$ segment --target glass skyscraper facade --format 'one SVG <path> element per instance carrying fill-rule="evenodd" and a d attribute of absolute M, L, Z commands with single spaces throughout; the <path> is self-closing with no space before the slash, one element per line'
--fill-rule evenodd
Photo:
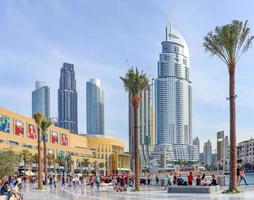
<path fill-rule="evenodd" d="M 194 161 L 198 161 L 198 147 L 192 144 L 192 88 L 189 73 L 189 52 L 188 47 L 182 35 L 169 24 L 166 28 L 165 40 L 161 42 L 162 46 L 162 51 L 160 54 L 158 64 L 158 77 L 155 81 L 155 99 L 156 143 L 154 150 L 151 154 L 151 163 L 155 166 L 168 170 L 173 161 L 185 160 Z"/>
<path fill-rule="evenodd" d="M 76 88 L 76 81 L 75 77 L 74 64 L 64 63 L 61 69 L 61 70 L 58 93 L 58 126 L 70 130 L 70 132 L 78 134 L 78 113 L 77 109 L 78 105 L 77 104 L 78 100 Z"/>
<path fill-rule="evenodd" d="M 204 155 L 204 164 L 211 165 L 212 163 L 212 145 L 209 139 L 204 145 L 203 149 Z"/>
<path fill-rule="evenodd" d="M 45 82 L 37 81 L 36 82 L 36 88 L 32 93 L 32 114 L 39 112 L 40 112 L 45 116 L 49 118 L 50 116 L 50 89 L 46 84 Z"/>
<path fill-rule="evenodd" d="M 170 26 L 166 26 L 166 36 L 165 41 L 162 42 L 162 52 L 158 64 L 158 77 L 155 82 L 156 125 L 157 144 L 192 144 L 192 88 L 189 76 L 189 53 L 187 45 L 182 35 Z"/>
<path fill-rule="evenodd" d="M 104 135 L 104 92 L 102 88 L 101 89 L 100 80 L 98 79 L 90 79 L 90 80 L 86 82 L 86 108 L 87 134 L 97 134 Z"/>

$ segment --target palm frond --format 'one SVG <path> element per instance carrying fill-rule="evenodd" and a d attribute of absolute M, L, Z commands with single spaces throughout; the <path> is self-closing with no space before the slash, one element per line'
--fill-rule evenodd
<path fill-rule="evenodd" d="M 243 22 L 237 20 L 233 20 L 232 23 L 221 26 L 216 27 L 214 31 L 213 32 L 209 32 L 204 38 L 203 47 L 205 48 L 205 52 L 209 52 L 212 56 L 216 55 L 218 57 L 226 64 L 230 67 L 231 66 L 235 66 L 235 65 L 243 53 L 244 53 L 248 50 L 252 43 L 254 36 L 249 36 L 250 30 L 249 26 L 248 28 L 247 19 L 244 24 Z"/>
<path fill-rule="evenodd" d="M 54 124 L 53 120 L 51 120 L 51 118 L 44 117 L 41 123 L 41 126 L 42 134 L 45 140 L 46 134 L 46 130 L 47 132 L 48 128 Z"/>
<path fill-rule="evenodd" d="M 139 72 L 137 68 L 135 68 L 131 67 L 126 74 L 125 77 L 121 77 L 119 78 L 123 81 L 124 85 L 126 91 L 129 91 L 132 96 L 139 95 L 140 95 L 140 91 L 141 92 L 147 88 L 149 83 L 149 79 L 148 77 L 143 71 Z"/>
<path fill-rule="evenodd" d="M 40 112 L 35 113 L 33 115 L 33 119 L 34 119 L 36 124 L 40 127 L 41 127 L 41 125 L 43 118 L 43 114 Z"/>

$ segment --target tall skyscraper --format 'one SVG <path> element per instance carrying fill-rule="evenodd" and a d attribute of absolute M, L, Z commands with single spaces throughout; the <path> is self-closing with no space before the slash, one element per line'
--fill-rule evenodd
<path fill-rule="evenodd" d="M 36 88 L 32 93 L 32 114 L 37 113 L 35 112 L 40 112 L 45 116 L 49 118 L 50 116 L 50 89 L 47 85 L 46 87 L 46 83 L 41 81 L 36 81 Z"/>
<path fill-rule="evenodd" d="M 139 117 L 140 121 L 139 122 L 140 144 L 139 148 L 141 157 L 140 157 L 142 169 L 148 166 L 149 164 L 149 160 L 150 152 L 152 148 L 154 143 L 153 138 L 154 140 L 154 127 L 153 118 L 154 114 L 153 103 L 153 96 L 152 92 L 153 84 L 151 84 L 147 89 L 142 92 L 140 96 Z M 135 143 L 134 116 L 134 108 L 132 105 L 131 97 L 129 94 L 129 150 L 131 157 L 131 169 L 134 170 L 135 147 Z"/>
<path fill-rule="evenodd" d="M 217 132 L 217 163 L 220 164 L 224 165 L 225 159 L 225 146 L 224 135 L 224 131 L 219 131 L 221 132 Z"/>
<path fill-rule="evenodd" d="M 212 161 L 212 146 L 210 140 L 208 140 L 204 145 L 203 152 L 204 150 L 204 164 L 211 165 Z"/>
<path fill-rule="evenodd" d="M 90 80 L 86 82 L 86 112 L 87 130 L 87 134 L 99 134 L 104 135 L 104 92 L 102 88 L 101 89 L 100 80 L 98 79 L 90 79 Z"/>
<path fill-rule="evenodd" d="M 170 168 L 170 163 L 181 160 L 198 161 L 198 147 L 192 144 L 192 88 L 189 76 L 189 52 L 188 47 L 182 35 L 176 30 L 172 28 L 171 24 L 166 27 L 165 40 L 161 42 L 162 46 L 162 51 L 159 57 L 158 66 L 158 77 L 155 81 L 155 99 L 156 131 L 156 145 L 154 151 L 152 152 L 151 159 L 160 162 L 159 156 L 161 152 L 165 153 L 164 158 L 166 159 L 167 169 Z"/>
<path fill-rule="evenodd" d="M 78 108 L 77 101 L 78 101 L 76 88 L 76 84 L 74 66 L 73 64 L 65 63 L 63 63 L 61 70 L 58 93 L 58 125 L 63 128 L 69 129 L 72 133 L 74 133 L 78 134 L 78 117 L 77 106 Z"/>
<path fill-rule="evenodd" d="M 200 141 L 198 137 L 195 137 L 193 140 L 193 145 L 196 145 L 198 148 L 198 154 L 200 154 Z"/>
<path fill-rule="evenodd" d="M 166 36 L 165 41 L 162 42 L 162 52 L 160 55 L 160 59 L 158 63 L 158 77 L 155 82 L 156 98 L 155 97 L 156 109 L 156 126 L 157 144 L 192 144 L 192 89 L 191 82 L 189 78 L 189 52 L 188 47 L 182 35 L 170 25 L 166 27 Z"/>

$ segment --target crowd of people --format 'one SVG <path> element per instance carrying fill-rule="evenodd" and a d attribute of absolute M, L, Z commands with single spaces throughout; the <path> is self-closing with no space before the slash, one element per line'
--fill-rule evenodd
<path fill-rule="evenodd" d="M 15 200 L 23 200 L 23 196 L 21 192 L 21 186 L 22 178 L 20 176 L 14 177 L 15 176 L 12 176 L 8 177 L 3 177 L 0 181 L 0 195 L 6 196 L 7 198 L 7 200 L 10 200 L 11 198 Z"/>
<path fill-rule="evenodd" d="M 69 176 L 65 177 L 64 175 L 59 176 L 51 175 L 47 177 L 47 181 L 43 177 L 43 183 L 55 188 L 56 188 L 58 184 L 64 186 L 66 185 L 71 186 L 89 186 L 93 190 L 95 186 L 99 192 L 101 185 L 113 187 L 114 191 L 119 192 L 127 190 L 127 187 L 134 187 L 135 175 L 132 173 L 123 173 L 121 174 L 113 174 L 109 176 L 91 175 L 87 177 L 80 175 Z M 191 171 L 186 175 L 182 176 L 181 173 L 170 173 L 164 174 L 147 174 L 145 177 L 147 178 L 141 178 L 140 181 L 141 185 L 149 185 L 159 186 L 166 185 L 165 189 L 170 185 L 186 185 L 193 186 L 191 185 L 202 186 L 214 186 L 218 185 L 216 174 L 208 178 L 205 173 L 201 175 L 202 174 L 194 175 Z M 21 192 L 22 182 L 28 182 L 33 184 L 37 182 L 36 176 L 32 176 L 28 177 L 24 176 L 12 176 L 8 177 L 3 177 L 0 181 L 0 195 L 6 196 L 8 200 L 12 197 L 12 199 L 17 200 L 22 200 L 23 196 Z M 245 169 L 242 167 L 237 167 L 237 179 L 239 186 L 242 181 L 244 181 L 245 185 L 248 185 L 245 178 Z M 163 185 L 161 180 L 164 179 Z"/>
<path fill-rule="evenodd" d="M 208 178 L 205 174 L 201 175 L 196 175 L 196 179 L 191 171 L 189 174 L 184 177 L 180 174 L 182 173 L 173 172 L 175 173 L 162 174 L 164 175 L 159 174 L 153 175 L 155 174 L 148 174 L 146 180 L 144 181 L 141 180 L 141 184 L 143 182 L 149 186 L 150 185 L 151 185 L 153 181 L 153 185 L 157 186 L 166 185 L 165 190 L 167 186 L 172 185 L 186 185 L 207 186 L 211 186 L 218 185 L 217 181 L 217 177 L 214 175 L 211 176 L 211 178 Z M 164 179 L 163 184 L 161 184 L 161 179 Z"/>
<path fill-rule="evenodd" d="M 103 184 L 112 185 L 114 190 L 114 191 L 119 192 L 128 190 L 127 189 L 127 187 L 133 187 L 134 183 L 134 180 L 135 176 L 128 173 L 124 173 L 122 174 L 118 174 L 105 177 L 103 176 L 96 176 L 92 175 L 88 177 L 87 181 L 87 185 L 90 185 L 91 189 L 93 189 L 95 184 L 97 189 L 98 191 L 99 189 L 101 184 Z"/>

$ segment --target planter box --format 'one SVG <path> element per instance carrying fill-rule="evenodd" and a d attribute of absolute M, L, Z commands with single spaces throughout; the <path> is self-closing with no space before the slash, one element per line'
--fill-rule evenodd
<path fill-rule="evenodd" d="M 217 186 L 168 186 L 168 193 L 215 193 L 220 191 L 220 187 L 219 185 Z"/>

